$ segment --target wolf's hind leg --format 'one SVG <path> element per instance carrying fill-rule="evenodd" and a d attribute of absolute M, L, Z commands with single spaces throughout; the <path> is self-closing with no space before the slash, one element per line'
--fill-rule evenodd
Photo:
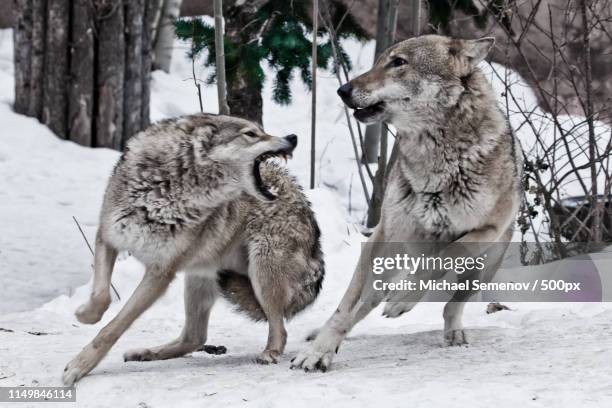
<path fill-rule="evenodd" d="M 284 281 L 286 274 L 282 273 L 282 268 L 287 266 L 281 266 L 278 260 L 256 258 L 251 260 L 249 268 L 249 276 L 256 297 L 268 321 L 269 329 L 267 344 L 263 352 L 258 355 L 256 359 L 257 363 L 264 364 L 277 363 L 285 348 L 287 337 L 287 333 L 284 324 L 284 312 L 289 302 L 287 290 L 289 283 Z"/>
<path fill-rule="evenodd" d="M 463 311 L 466 303 L 476 292 L 474 291 L 459 291 L 454 294 L 452 299 L 446 304 L 443 311 L 444 325 L 444 340 L 446 345 L 451 346 L 458 346 L 468 344 L 468 342 L 462 322 Z M 490 282 L 499 268 L 503 260 L 507 247 L 512 235 L 512 229 L 509 227 L 502 237 L 502 241 L 498 242 L 493 245 L 488 245 L 486 250 L 487 262 L 486 267 L 477 275 L 467 277 L 459 281 L 468 282 L 478 279 L 485 282 Z M 470 242 L 469 234 L 461 238 L 467 242 Z"/>
<path fill-rule="evenodd" d="M 98 230 L 95 243 L 94 268 L 94 274 L 92 290 L 89 300 L 78 308 L 75 314 L 77 318 L 81 323 L 88 324 L 93 324 L 98 322 L 108 308 L 111 302 L 110 287 L 113 268 L 117 255 L 117 251 L 105 242 L 102 237 L 100 230 Z"/>
<path fill-rule="evenodd" d="M 445 344 L 449 346 L 457 346 L 464 345 L 468 343 L 464 330 L 462 322 L 462 318 L 465 302 L 449 301 L 445 306 L 443 311 L 444 323 L 444 336 Z"/>
<path fill-rule="evenodd" d="M 180 357 L 192 352 L 203 346 L 207 339 L 207 332 L 210 313 L 217 296 L 216 282 L 210 278 L 187 273 L 185 277 L 185 325 L 181 333 L 178 338 L 166 344 L 152 348 L 146 348 L 130 350 L 124 354 L 124 361 L 148 361 L 170 359 Z"/>

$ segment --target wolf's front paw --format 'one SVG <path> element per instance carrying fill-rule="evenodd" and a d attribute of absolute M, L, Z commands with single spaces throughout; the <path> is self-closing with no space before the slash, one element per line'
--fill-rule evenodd
<path fill-rule="evenodd" d="M 277 351 L 273 350 L 264 350 L 263 352 L 259 354 L 256 358 L 256 363 L 265 365 L 273 363 L 273 364 L 277 364 L 279 360 L 281 353 Z"/>
<path fill-rule="evenodd" d="M 72 387 L 82 376 L 77 368 L 73 367 L 66 366 L 62 377 L 63 384 L 67 387 Z"/>
<path fill-rule="evenodd" d="M 110 299 L 108 302 L 104 301 L 95 302 L 91 300 L 79 307 L 75 313 L 75 315 L 79 322 L 86 324 L 94 324 L 100 321 L 100 320 L 110 304 Z"/>
<path fill-rule="evenodd" d="M 90 343 L 74 358 L 70 361 L 64 369 L 62 380 L 66 386 L 71 386 L 94 368 L 104 355 L 108 349 L 101 346 L 100 345 L 96 346 L 92 343 Z"/>
<path fill-rule="evenodd" d="M 316 339 L 320 332 L 320 329 L 319 328 L 312 330 L 307 336 L 304 341 L 310 342 L 314 341 Z"/>
<path fill-rule="evenodd" d="M 312 346 L 301 352 L 291 360 L 291 369 L 302 368 L 305 372 L 320 370 L 318 371 L 326 372 L 331 365 L 333 357 L 334 351 L 327 351 L 319 350 Z"/>
<path fill-rule="evenodd" d="M 444 336 L 445 344 L 448 346 L 459 346 L 468 344 L 467 338 L 463 329 L 454 329 L 445 331 Z"/>
<path fill-rule="evenodd" d="M 62 380 L 65 386 L 70 387 L 88 373 L 91 369 L 88 365 L 86 361 L 79 355 L 67 364 L 65 368 L 62 376 Z"/>

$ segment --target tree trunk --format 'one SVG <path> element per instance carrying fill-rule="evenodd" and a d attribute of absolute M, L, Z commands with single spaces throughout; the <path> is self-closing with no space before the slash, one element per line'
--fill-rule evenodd
<path fill-rule="evenodd" d="M 69 69 L 69 30 L 70 0 L 48 0 L 47 7 L 47 31 L 45 49 L 45 76 L 43 84 L 43 95 L 42 122 L 48 126 L 55 134 L 62 138 L 67 138 L 68 89 Z"/>
<path fill-rule="evenodd" d="M 393 43 L 395 35 L 397 20 L 397 11 L 399 4 L 399 0 L 379 0 L 378 8 L 377 27 L 375 54 L 375 60 L 379 57 L 381 53 Z M 374 163 L 378 161 L 379 153 L 379 146 L 381 137 L 386 137 L 386 130 L 382 127 L 381 123 L 378 123 L 367 126 L 364 138 L 364 161 L 368 163 Z"/>
<path fill-rule="evenodd" d="M 182 0 L 164 0 L 164 2 L 156 38 L 155 45 L 155 61 L 154 68 L 169 72 L 172 58 L 172 53 L 175 36 L 174 27 L 174 21 L 179 17 Z"/>
<path fill-rule="evenodd" d="M 387 169 L 388 137 L 386 127 L 379 123 L 367 128 L 364 142 L 365 146 L 365 150 L 364 155 L 366 160 L 371 159 L 370 156 L 375 155 L 378 165 L 373 184 L 373 188 L 372 197 L 368 209 L 367 226 L 371 228 L 377 225 L 380 219 Z M 386 49 L 393 44 L 396 30 L 397 20 L 397 12 L 399 4 L 399 0 L 380 0 L 377 27 L 377 39 L 375 53 L 376 59 Z"/>
<path fill-rule="evenodd" d="M 71 80 L 69 86 L 69 108 L 68 115 L 70 140 L 85 146 L 92 146 L 93 142 L 92 137 L 93 123 L 92 125 L 94 96 L 94 48 L 93 15 L 89 0 L 74 0 L 72 9 L 73 17 L 71 45 L 71 67 L 70 72 Z"/>
<path fill-rule="evenodd" d="M 125 84 L 123 104 L 124 120 L 123 124 L 125 137 L 122 139 L 123 144 L 136 133 L 141 130 L 142 118 L 142 95 L 143 87 L 140 79 L 143 73 L 143 18 L 145 14 L 145 0 L 133 0 L 125 5 L 125 41 Z"/>
<path fill-rule="evenodd" d="M 153 37 L 159 20 L 160 0 L 14 0 L 16 15 L 14 31 L 15 61 L 15 111 L 38 119 L 59 136 L 86 146 L 98 146 L 122 149 L 128 138 L 149 124 L 150 76 Z"/>
<path fill-rule="evenodd" d="M 262 124 L 263 110 L 263 101 L 261 95 L 261 89 L 251 84 L 239 73 L 236 79 L 228 83 L 227 94 L 227 102 L 232 115 L 240 117 Z"/>
<path fill-rule="evenodd" d="M 375 163 L 378 161 L 379 149 L 381 134 L 383 130 L 381 123 L 375 123 L 367 125 L 365 132 L 364 139 L 364 150 L 363 154 L 362 163 Z"/>
<path fill-rule="evenodd" d="M 142 53 L 142 61 L 141 92 L 142 96 L 141 111 L 141 129 L 147 127 L 150 121 L 150 87 L 151 73 L 153 62 L 153 47 L 160 18 L 162 4 L 163 0 L 146 0 L 144 22 Z"/>
<path fill-rule="evenodd" d="M 311 69 L 312 73 L 311 100 L 311 143 L 310 166 L 310 189 L 314 189 L 315 185 L 315 174 L 316 152 L 316 118 L 317 96 L 317 43 L 319 11 L 318 0 L 313 0 L 313 5 L 312 20 L 313 24 L 312 29 Z"/>
<path fill-rule="evenodd" d="M 263 108 L 263 101 L 261 95 L 261 89 L 246 77 L 245 74 L 239 71 L 234 76 L 227 84 L 227 102 L 232 115 L 244 118 L 262 124 Z M 260 2 L 253 2 L 237 1 L 235 4 L 225 10 L 225 27 L 226 37 L 233 42 L 240 43 L 244 41 L 241 36 L 245 26 L 254 19 Z"/>
<path fill-rule="evenodd" d="M 14 36 L 15 96 L 14 108 L 15 112 L 22 114 L 27 114 L 29 109 L 30 99 L 30 75 L 32 44 L 31 45 L 32 33 L 32 0 L 14 0 L 15 17 L 13 34 Z"/>
<path fill-rule="evenodd" d="M 214 0 L 215 41 L 216 73 L 219 114 L 228 115 L 231 113 L 227 102 L 227 93 L 226 78 L 225 63 L 224 40 L 223 14 L 222 7 L 222 0 Z"/>
<path fill-rule="evenodd" d="M 123 92 L 125 67 L 124 63 L 125 53 L 125 38 L 122 34 L 117 37 L 116 33 L 124 33 L 123 7 L 116 6 L 117 0 L 98 0 L 97 5 L 99 26 L 98 31 L 98 45 L 97 49 L 98 61 L 96 68 L 96 78 L 97 108 L 95 125 L 96 131 L 96 142 L 98 146 L 120 150 L 122 146 L 123 126 Z"/>
<path fill-rule="evenodd" d="M 44 69 L 45 37 L 46 29 L 46 19 L 45 17 L 47 4 L 46 0 L 32 1 L 32 33 L 31 42 L 32 46 L 30 72 L 30 94 L 29 107 L 27 115 L 38 118 L 40 121 L 42 118 L 43 91 Z"/>

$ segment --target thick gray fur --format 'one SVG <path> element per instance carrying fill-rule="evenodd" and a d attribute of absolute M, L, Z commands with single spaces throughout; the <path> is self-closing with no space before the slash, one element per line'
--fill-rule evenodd
<path fill-rule="evenodd" d="M 355 110 L 354 117 L 363 122 L 387 122 L 397 129 L 397 160 L 390 172 L 383 203 L 380 222 L 368 242 L 478 242 L 483 244 L 509 241 L 520 202 L 522 158 L 518 144 L 497 104 L 493 89 L 478 67 L 494 44 L 494 39 L 465 40 L 429 35 L 407 40 L 392 46 L 381 55 L 371 70 L 355 78 L 337 91 L 346 104 Z M 410 310 L 416 303 L 404 301 L 398 296 L 375 291 L 367 283 L 371 281 L 365 268 L 358 267 L 348 288 L 338 307 L 310 345 L 292 360 L 292 367 L 313 370 L 327 370 L 342 341 L 354 325 L 382 301 L 388 301 L 383 312 L 387 317 L 395 317 Z M 461 319 L 465 299 L 454 299 L 444 307 L 444 340 L 449 345 L 461 345 L 467 342 Z M 373 259 L 385 246 L 370 245 L 362 253 L 362 260 Z"/>
<path fill-rule="evenodd" d="M 206 343 L 209 314 L 219 292 L 254 319 L 269 321 L 269 335 L 265 350 L 256 358 L 259 363 L 276 363 L 286 344 L 285 319 L 294 315 L 313 302 L 319 292 L 324 274 L 324 266 L 319 241 L 319 230 L 308 201 L 295 180 L 276 164 L 263 162 L 260 167 L 263 183 L 277 196 L 273 201 L 256 187 L 254 162 L 266 152 L 289 153 L 295 146 L 295 137 L 272 137 L 256 124 L 242 119 L 218 115 L 199 114 L 160 122 L 131 139 L 114 170 L 105 193 L 96 240 L 94 281 L 90 300 L 77 310 L 76 317 L 83 323 L 92 324 L 99 321 L 111 302 L 109 287 L 114 263 L 118 252 L 128 251 L 146 266 L 143 279 L 123 308 L 65 368 L 63 378 L 65 384 L 70 385 L 91 371 L 136 318 L 160 297 L 179 271 L 185 272 L 185 304 L 186 322 L 180 337 L 169 343 L 155 348 L 127 351 L 125 360 L 150 360 L 174 358 L 196 350 Z"/>

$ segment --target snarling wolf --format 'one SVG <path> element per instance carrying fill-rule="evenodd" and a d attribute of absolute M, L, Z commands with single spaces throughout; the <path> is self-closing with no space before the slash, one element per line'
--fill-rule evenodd
<path fill-rule="evenodd" d="M 520 202 L 521 155 L 517 153 L 519 147 L 498 105 L 492 88 L 478 67 L 494 44 L 494 39 L 465 40 L 429 35 L 406 40 L 387 49 L 377 60 L 372 69 L 340 87 L 338 93 L 346 105 L 354 109 L 354 116 L 363 123 L 384 122 L 394 125 L 397 130 L 397 160 L 391 169 L 384 196 L 380 222 L 370 238 L 369 243 L 397 242 L 488 243 L 509 241 Z M 387 303 L 384 310 L 386 316 L 395 317 L 411 309 L 415 303 L 386 298 L 387 294 L 377 295 L 366 284 L 370 271 L 358 266 L 339 306 L 307 349 L 297 355 L 292 361 L 292 367 L 308 370 L 327 370 L 342 341 L 352 327 L 382 301 L 394 300 Z M 461 319 L 466 298 L 454 298 L 444 306 L 444 338 L 448 345 L 460 345 L 466 342 Z M 377 255 L 372 253 L 382 249 L 382 245 L 366 245 L 359 262 Z"/>
<path fill-rule="evenodd" d="M 320 233 L 309 203 L 294 179 L 274 161 L 266 162 L 270 157 L 289 157 L 297 144 L 297 136 L 274 137 L 266 133 L 258 125 L 242 119 L 218 115 L 199 114 L 159 122 L 131 139 L 114 170 L 105 193 L 96 239 L 93 287 L 89 301 L 77 309 L 76 316 L 81 323 L 98 323 L 111 301 L 109 289 L 114 262 L 119 251 L 128 251 L 145 265 L 146 270 L 141 282 L 120 312 L 65 368 L 63 378 L 64 384 L 72 384 L 93 369 L 134 320 L 160 297 L 179 271 L 185 271 L 185 326 L 178 339 L 159 347 L 129 351 L 124 356 L 125 360 L 151 360 L 175 358 L 194 351 L 205 344 L 209 315 L 218 293 L 222 294 L 255 320 L 268 320 L 269 334 L 265 350 L 256 358 L 259 363 L 276 363 L 285 346 L 287 336 L 283 321 L 309 306 L 318 294 L 325 274 L 319 240 Z"/>

